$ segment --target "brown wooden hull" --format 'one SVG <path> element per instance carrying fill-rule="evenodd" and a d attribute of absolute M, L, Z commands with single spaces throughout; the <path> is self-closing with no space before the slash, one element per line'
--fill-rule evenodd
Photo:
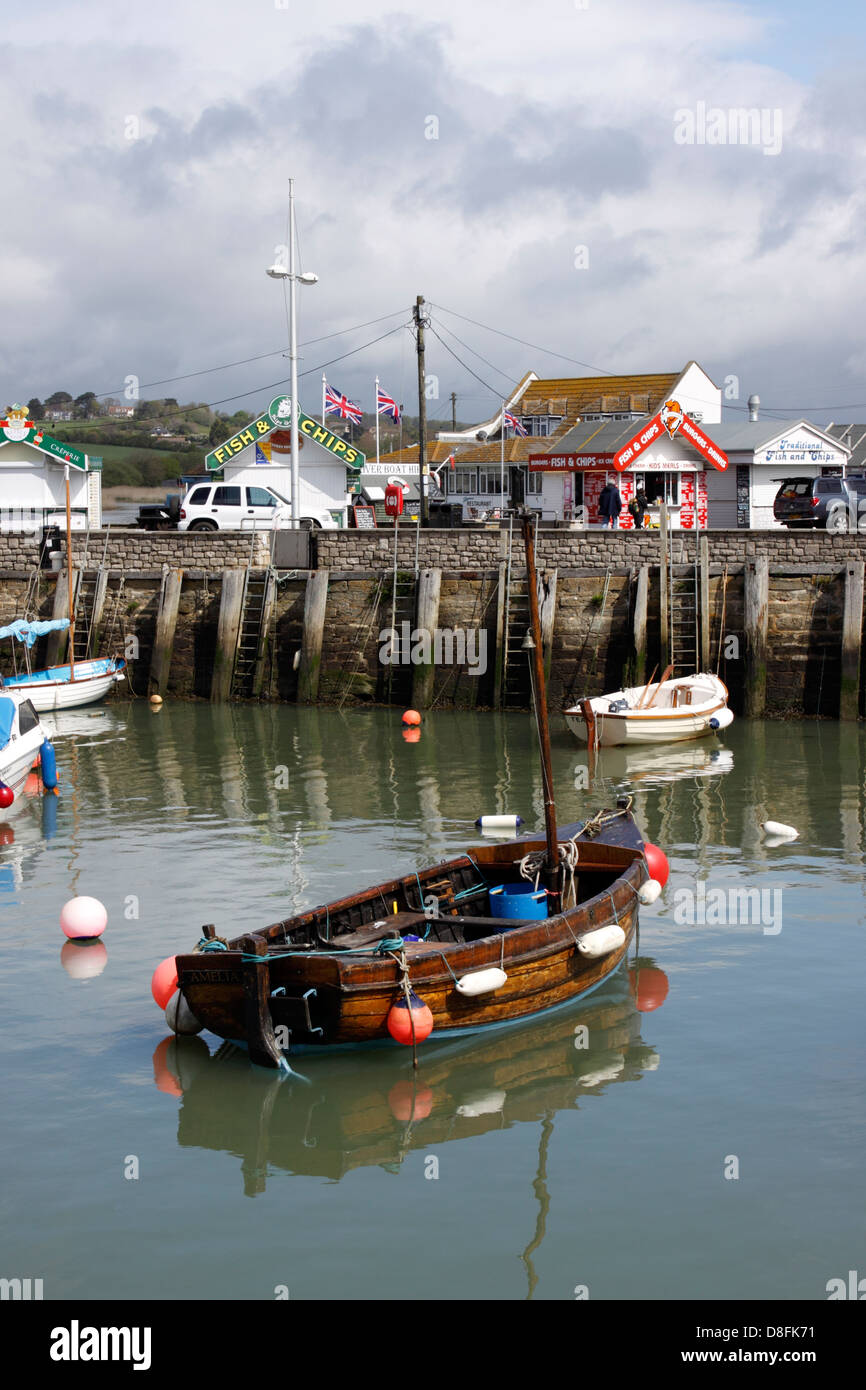
<path fill-rule="evenodd" d="M 629 813 L 623 815 L 607 830 L 580 846 L 580 880 L 590 897 L 558 915 L 501 930 L 486 917 L 462 916 L 456 909 L 437 919 L 437 928 L 456 937 L 484 932 L 475 939 L 405 942 L 402 948 L 412 988 L 432 1010 L 435 1038 L 526 1019 L 586 994 L 607 979 L 626 955 L 637 924 L 637 889 L 648 876 L 640 834 Z M 318 931 L 323 921 L 346 920 L 350 929 L 343 939 L 354 941 L 365 932 L 409 916 L 372 918 L 374 909 L 384 915 L 392 905 L 412 904 L 410 890 L 418 880 L 414 874 L 271 927 L 258 936 L 230 942 L 227 950 L 177 956 L 179 985 L 197 1021 L 221 1037 L 249 1045 L 252 1061 L 277 1066 L 281 1050 L 390 1041 L 386 1019 L 399 994 L 401 972 L 395 953 L 374 954 L 374 948 L 340 949 L 337 935 L 332 949 L 293 950 L 300 933 Z M 517 859 L 542 843 L 524 836 L 506 844 L 486 845 L 420 874 L 420 884 L 459 882 L 469 863 L 473 877 L 512 872 Z M 623 929 L 623 943 L 599 959 L 585 956 L 577 947 L 582 935 L 616 923 Z M 493 967 L 502 967 L 508 979 L 497 991 L 468 998 L 455 988 L 460 977 Z M 362 928 L 352 931 L 355 913 L 361 911 Z M 592 894 L 596 881 L 604 887 Z"/>

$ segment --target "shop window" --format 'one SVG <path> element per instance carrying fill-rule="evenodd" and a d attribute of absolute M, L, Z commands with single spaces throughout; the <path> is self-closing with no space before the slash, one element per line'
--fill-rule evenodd
<path fill-rule="evenodd" d="M 644 488 L 650 505 L 658 505 L 664 501 L 670 506 L 678 506 L 680 501 L 679 490 L 679 474 L 675 472 L 648 473 L 645 476 Z"/>
<path fill-rule="evenodd" d="M 462 494 L 476 492 L 476 470 L 472 468 L 457 468 L 444 473 L 447 480 L 447 493 L 452 494 L 458 493 Z"/>
<path fill-rule="evenodd" d="M 480 495 L 499 495 L 501 490 L 501 469 L 492 467 L 479 467 L 478 472 L 478 483 L 477 490 Z"/>

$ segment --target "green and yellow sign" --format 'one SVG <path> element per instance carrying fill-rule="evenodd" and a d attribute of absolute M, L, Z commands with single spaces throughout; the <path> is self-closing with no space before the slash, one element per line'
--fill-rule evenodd
<path fill-rule="evenodd" d="M 283 396 L 272 401 L 267 411 L 208 454 L 205 459 L 207 470 L 218 470 L 248 446 L 261 442 L 276 428 L 288 428 L 291 423 L 291 399 Z M 298 409 L 297 413 L 299 434 L 316 443 L 350 467 L 360 471 L 367 457 L 359 450 Z"/>

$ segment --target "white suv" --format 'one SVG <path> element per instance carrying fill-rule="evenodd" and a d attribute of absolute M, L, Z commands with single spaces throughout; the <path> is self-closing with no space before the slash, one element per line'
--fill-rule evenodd
<path fill-rule="evenodd" d="M 202 531 L 281 528 L 290 525 L 291 508 L 288 501 L 270 488 L 242 483 L 229 484 L 204 482 L 191 485 L 181 504 L 177 530 Z M 337 529 L 337 524 L 328 511 L 318 511 L 301 517 L 301 526 L 307 529 Z"/>

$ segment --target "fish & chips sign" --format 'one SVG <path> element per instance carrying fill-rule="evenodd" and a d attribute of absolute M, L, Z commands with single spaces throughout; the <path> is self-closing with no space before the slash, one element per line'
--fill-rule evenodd
<path fill-rule="evenodd" d="M 205 461 L 208 470 L 217 470 L 250 445 L 260 444 L 274 429 L 291 425 L 291 398 L 283 396 L 272 401 L 266 412 L 209 453 Z M 298 407 L 297 414 L 299 435 L 314 442 L 354 469 L 360 469 L 367 460 L 362 452 L 305 414 Z"/>
<path fill-rule="evenodd" d="M 687 416 L 678 402 L 672 399 L 665 402 L 659 411 L 613 458 L 613 466 L 618 471 L 622 471 L 631 465 L 637 465 L 642 454 L 666 431 L 672 441 L 678 432 L 710 463 L 719 471 L 725 471 L 729 464 L 728 456 Z"/>

